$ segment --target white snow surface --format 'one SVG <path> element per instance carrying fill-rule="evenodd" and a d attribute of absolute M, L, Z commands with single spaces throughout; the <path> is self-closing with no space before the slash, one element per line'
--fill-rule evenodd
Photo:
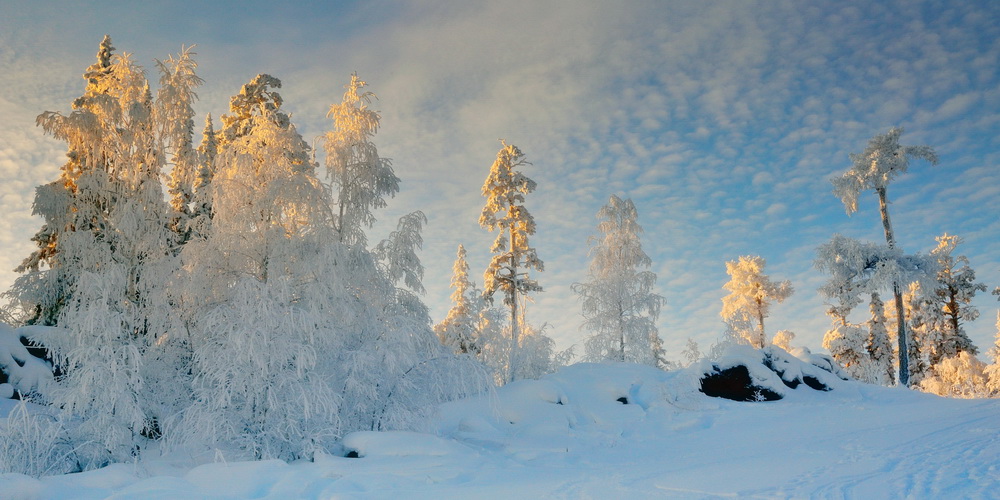
<path fill-rule="evenodd" d="M 576 364 L 537 380 L 516 381 L 488 396 L 443 404 L 426 432 L 359 432 L 344 438 L 345 451 L 355 451 L 359 458 L 323 455 L 310 462 L 228 462 L 221 456 L 203 466 L 183 457 L 148 454 L 138 463 L 115 465 L 89 472 L 37 479 L 18 474 L 0 475 L 0 499 L 272 499 L 403 498 L 454 499 L 479 498 L 708 498 L 727 497 L 788 498 L 995 498 L 1000 488 L 1000 400 L 968 400 L 946 399 L 909 390 L 838 381 L 829 392 L 814 391 L 803 385 L 773 403 L 742 403 L 707 397 L 697 391 L 698 367 L 666 373 L 641 364 Z M 0 403 L 4 416 L 11 404 Z"/>

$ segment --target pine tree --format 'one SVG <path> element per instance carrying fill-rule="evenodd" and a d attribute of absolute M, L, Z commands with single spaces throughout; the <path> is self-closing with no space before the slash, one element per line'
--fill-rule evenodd
<path fill-rule="evenodd" d="M 488 230 L 499 232 L 491 250 L 494 255 L 484 274 L 484 297 L 491 297 L 499 290 L 504 291 L 504 304 L 510 308 L 511 362 L 517 359 L 520 333 L 519 308 L 520 302 L 528 293 L 541 291 L 542 287 L 528 275 L 528 270 L 544 271 L 544 264 L 538 257 L 535 249 L 529 245 L 528 237 L 535 233 L 536 227 L 533 217 L 524 205 L 525 197 L 536 189 L 536 183 L 516 169 L 527 164 L 521 151 L 516 146 L 504 143 L 500 151 L 482 188 L 482 194 L 488 199 L 479 219 L 480 225 Z M 513 365 L 509 373 L 514 374 L 519 370 Z"/>
<path fill-rule="evenodd" d="M 783 302 L 793 291 L 790 282 L 786 281 L 775 283 L 762 271 L 766 263 L 764 259 L 758 256 L 742 256 L 736 261 L 726 262 L 727 273 L 732 277 L 723 287 L 730 292 L 723 300 L 723 307 L 720 314 L 726 320 L 741 318 L 746 321 L 756 323 L 754 331 L 747 330 L 740 333 L 749 344 L 757 348 L 764 348 L 766 341 L 764 322 L 772 302 Z"/>
<path fill-rule="evenodd" d="M 456 259 L 453 266 L 453 276 L 451 282 L 452 293 L 450 297 L 453 303 L 445 319 L 434 327 L 435 332 L 442 344 L 450 348 L 456 353 L 469 353 L 476 354 L 482 350 L 478 340 L 477 324 L 479 308 L 476 304 L 480 301 L 480 294 L 473 283 L 468 278 L 469 267 L 466 260 L 467 252 L 463 245 L 459 244 Z"/>
<path fill-rule="evenodd" d="M 379 155 L 377 148 L 371 139 L 378 130 L 380 117 L 378 112 L 367 107 L 376 94 L 363 90 L 367 84 L 353 73 L 341 103 L 331 106 L 328 116 L 333 119 L 333 129 L 324 136 L 324 145 L 326 152 L 326 172 L 333 186 L 335 207 L 334 222 L 339 241 L 347 243 L 366 244 L 365 228 L 369 228 L 376 222 L 372 211 L 386 206 L 385 196 L 395 196 L 399 189 L 399 179 L 393 171 L 390 160 Z"/>
<path fill-rule="evenodd" d="M 887 186 L 892 179 L 907 170 L 911 158 L 920 158 L 937 165 L 938 159 L 936 153 L 928 146 L 901 146 L 898 141 L 903 128 L 892 128 L 885 134 L 877 135 L 870 140 L 867 147 L 862 153 L 849 155 L 853 166 L 840 177 L 831 180 L 834 186 L 834 192 L 843 202 L 848 215 L 858 211 L 857 199 L 861 191 L 874 190 L 878 197 L 881 217 L 887 245 L 891 249 L 895 249 L 896 245 L 888 211 Z M 903 303 L 901 283 L 897 281 L 892 284 L 897 316 L 903 317 Z M 908 352 L 905 322 L 899 321 L 897 333 L 899 352 Z M 906 357 L 900 356 L 899 379 L 902 385 L 909 386 L 909 381 Z"/>
<path fill-rule="evenodd" d="M 609 360 L 634 362 L 656 365 L 657 354 L 653 344 L 658 342 L 656 323 L 664 298 L 652 291 L 657 276 L 649 270 L 651 261 L 641 246 L 640 237 L 642 230 L 637 221 L 638 215 L 633 201 L 612 195 L 608 204 L 601 208 L 597 214 L 599 237 L 592 237 L 591 261 L 588 282 L 574 284 L 573 289 L 581 298 L 585 321 L 583 327 L 593 332 L 586 342 L 585 358 L 591 361 Z"/>

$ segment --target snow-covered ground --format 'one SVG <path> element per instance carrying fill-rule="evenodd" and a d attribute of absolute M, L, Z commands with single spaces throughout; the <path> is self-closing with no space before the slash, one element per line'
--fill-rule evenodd
<path fill-rule="evenodd" d="M 693 371 L 662 372 L 641 365 L 576 364 L 539 380 L 514 382 L 488 397 L 445 404 L 427 432 L 354 433 L 344 440 L 345 447 L 360 457 L 320 456 L 313 462 L 226 462 L 222 455 L 213 463 L 197 466 L 184 457 L 146 457 L 141 463 L 116 465 L 85 473 L 36 479 L 16 474 L 0 475 L 0 498 L 232 499 L 359 498 L 705 498 L 743 496 L 758 498 L 998 498 L 1000 490 L 1000 400 L 952 400 L 898 388 L 885 388 L 851 382 L 836 383 L 831 392 L 820 392 L 801 386 L 777 402 L 741 403 L 706 397 L 695 390 Z"/>

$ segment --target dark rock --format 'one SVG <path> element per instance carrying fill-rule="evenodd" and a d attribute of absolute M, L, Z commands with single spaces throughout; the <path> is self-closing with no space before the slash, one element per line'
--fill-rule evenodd
<path fill-rule="evenodd" d="M 746 366 L 739 365 L 722 370 L 715 366 L 715 372 L 705 375 L 701 380 L 701 392 L 712 397 L 719 397 L 736 401 L 773 401 L 781 399 L 781 395 L 767 388 L 756 385 L 753 381 Z"/>

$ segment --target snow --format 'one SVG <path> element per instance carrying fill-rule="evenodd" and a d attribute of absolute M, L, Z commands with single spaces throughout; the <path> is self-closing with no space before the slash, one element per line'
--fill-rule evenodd
<path fill-rule="evenodd" d="M 443 404 L 424 432 L 356 432 L 345 437 L 340 456 L 354 450 L 359 458 L 318 454 L 313 462 L 228 462 L 219 455 L 214 463 L 198 465 L 188 457 L 147 455 L 138 463 L 118 464 L 89 472 L 36 479 L 17 474 L 0 475 L 0 497 L 5 499 L 96 498 L 137 499 L 200 498 L 211 499 L 368 498 L 698 498 L 731 496 L 817 498 L 984 498 L 994 496 L 1000 483 L 1000 400 L 946 399 L 901 388 L 887 388 L 836 379 L 830 392 L 815 391 L 803 385 L 786 391 L 784 400 L 749 404 L 707 397 L 695 390 L 702 366 L 666 372 L 638 364 L 576 364 L 540 379 L 514 382 L 489 395 Z M 13 403 L 2 403 L 0 409 L 5 415 Z"/>

